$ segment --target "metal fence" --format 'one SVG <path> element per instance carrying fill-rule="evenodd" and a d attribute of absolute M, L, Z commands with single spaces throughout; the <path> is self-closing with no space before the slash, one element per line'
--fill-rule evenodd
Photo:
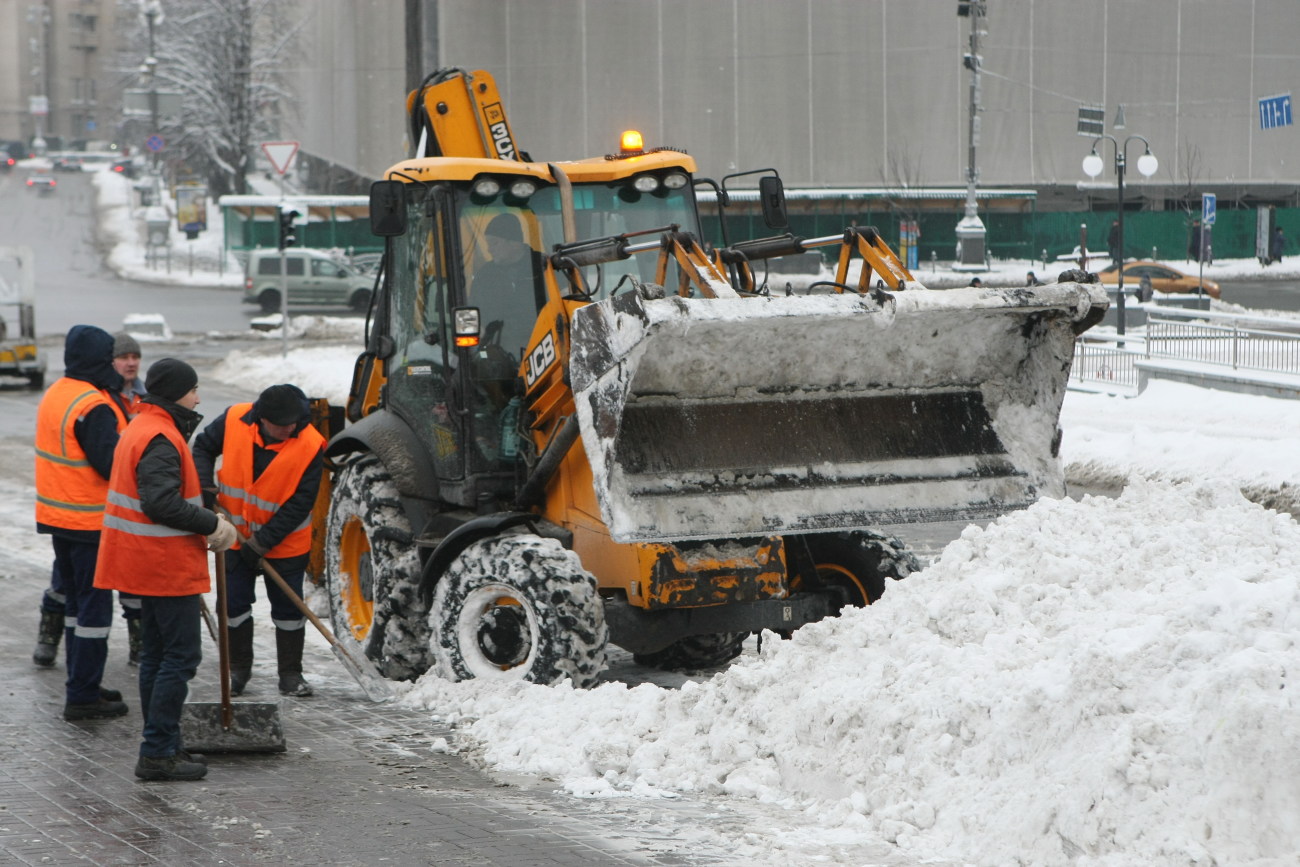
<path fill-rule="evenodd" d="M 1070 382 L 1072 387 L 1135 395 L 1139 385 L 1136 362 L 1142 358 L 1179 361 L 1241 370 L 1300 375 L 1300 321 L 1271 319 L 1203 311 L 1164 309 L 1150 312 L 1145 327 L 1124 335 L 1086 333 L 1077 338 Z"/>

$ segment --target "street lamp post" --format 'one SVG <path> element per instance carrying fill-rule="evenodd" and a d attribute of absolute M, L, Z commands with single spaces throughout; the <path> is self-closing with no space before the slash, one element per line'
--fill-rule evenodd
<path fill-rule="evenodd" d="M 1151 152 L 1149 144 L 1145 138 L 1139 135 L 1129 135 L 1122 144 L 1111 134 L 1103 134 L 1094 139 L 1091 153 L 1084 158 L 1082 165 L 1084 172 L 1095 179 L 1104 168 L 1103 158 L 1097 154 L 1097 144 L 1104 139 L 1110 141 L 1113 146 L 1118 195 L 1118 214 L 1119 258 L 1117 298 L 1117 334 L 1125 334 L 1124 255 L 1124 185 L 1127 147 L 1135 139 L 1141 141 L 1146 150 L 1137 162 L 1138 171 L 1145 177 L 1151 177 L 1158 168 L 1158 160 Z"/>

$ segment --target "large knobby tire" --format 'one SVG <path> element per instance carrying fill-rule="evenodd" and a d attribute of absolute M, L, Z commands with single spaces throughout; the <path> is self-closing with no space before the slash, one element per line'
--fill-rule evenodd
<path fill-rule="evenodd" d="M 634 661 L 641 665 L 667 671 L 679 671 L 686 672 L 720 667 L 732 661 L 741 653 L 744 642 L 750 632 L 709 634 L 685 637 L 660 650 L 648 653 L 634 654 Z"/>
<path fill-rule="evenodd" d="M 480 678 L 521 680 L 550 685 L 569 677 L 577 687 L 593 686 L 604 667 L 608 632 L 594 577 L 583 568 L 578 557 L 557 541 L 528 534 L 511 534 L 478 541 L 464 550 L 440 577 L 429 618 L 435 637 L 434 651 L 440 675 L 453 680 Z"/>
<path fill-rule="evenodd" d="M 898 580 L 920 569 L 919 561 L 899 538 L 870 531 L 847 532 L 810 535 L 806 538 L 816 569 L 818 582 L 843 589 L 847 595 L 847 604 L 862 607 L 878 600 L 885 592 L 886 578 Z"/>
<path fill-rule="evenodd" d="M 327 522 L 326 555 L 326 580 L 334 632 L 352 636 L 386 676 L 395 679 L 415 679 L 432 665 L 426 609 L 419 600 L 420 563 L 410 527 L 389 473 L 374 455 L 366 455 L 342 468 L 335 478 Z"/>

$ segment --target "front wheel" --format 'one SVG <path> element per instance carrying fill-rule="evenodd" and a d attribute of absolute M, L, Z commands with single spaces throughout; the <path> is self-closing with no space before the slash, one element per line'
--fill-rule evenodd
<path fill-rule="evenodd" d="M 887 578 L 898 580 L 920 569 L 919 561 L 898 537 L 867 531 L 846 532 L 809 535 L 806 539 L 815 567 L 817 582 L 824 586 L 838 587 L 845 595 L 847 604 L 859 607 L 869 605 L 884 594 Z"/>
<path fill-rule="evenodd" d="M 392 477 L 375 456 L 367 454 L 341 469 L 335 479 L 326 528 L 326 577 L 332 625 L 336 634 L 350 635 L 388 678 L 415 679 L 431 666 L 427 613 L 417 593 L 421 567 L 411 531 Z"/>
<path fill-rule="evenodd" d="M 634 661 L 638 664 L 666 671 L 691 671 L 721 667 L 732 661 L 742 652 L 743 644 L 749 632 L 708 634 L 685 637 L 660 650 L 648 653 L 634 654 Z"/>
<path fill-rule="evenodd" d="M 593 686 L 604 667 L 608 632 L 594 577 L 584 570 L 578 557 L 555 540 L 524 534 L 488 538 L 470 545 L 452 563 L 439 580 L 430 616 L 438 673 L 451 680 L 486 678 L 550 684 L 568 678 L 578 687 Z"/>
<path fill-rule="evenodd" d="M 354 292 L 349 300 L 349 306 L 352 311 L 364 313 L 369 309 L 371 297 L 371 293 L 369 289 L 361 289 Z"/>

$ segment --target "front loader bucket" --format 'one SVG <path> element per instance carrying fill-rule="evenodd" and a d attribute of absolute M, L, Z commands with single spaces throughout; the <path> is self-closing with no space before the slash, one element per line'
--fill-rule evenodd
<path fill-rule="evenodd" d="M 1096 323 L 1108 305 L 1099 287 L 1068 283 L 1017 289 L 906 290 L 877 299 L 856 295 L 645 300 L 632 292 L 583 307 L 574 314 L 570 371 L 584 446 L 592 469 L 603 518 L 617 541 L 653 541 L 805 532 L 931 521 L 988 518 L 1064 492 L 1057 425 L 1077 333 Z"/>

